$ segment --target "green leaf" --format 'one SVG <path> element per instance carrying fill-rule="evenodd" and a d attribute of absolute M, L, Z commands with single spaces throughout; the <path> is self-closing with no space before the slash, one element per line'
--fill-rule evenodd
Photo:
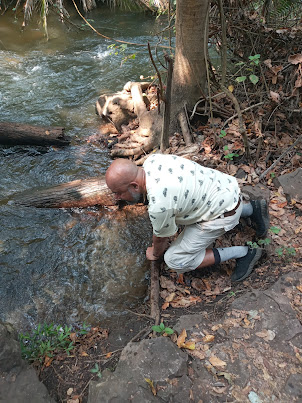
<path fill-rule="evenodd" d="M 224 151 L 228 150 L 228 145 L 225 145 L 223 148 Z"/>
<path fill-rule="evenodd" d="M 249 56 L 249 60 L 252 61 L 259 60 L 260 58 L 260 54 L 255 54 L 257 55 Z"/>
<path fill-rule="evenodd" d="M 273 227 L 269 227 L 271 228 L 269 229 L 272 233 L 277 234 L 281 231 L 281 229 L 277 227 L 271 226 Z"/>
<path fill-rule="evenodd" d="M 165 326 L 163 322 L 162 323 L 161 322 L 159 326 L 161 330 L 164 330 L 165 328 Z"/>
<path fill-rule="evenodd" d="M 162 332 L 162 328 L 160 326 L 154 325 L 156 326 L 152 326 L 152 329 L 153 331 L 161 333 Z"/>
<path fill-rule="evenodd" d="M 258 83 L 259 79 L 259 77 L 253 74 L 252 73 L 249 77 L 250 80 L 254 85 Z"/>
<path fill-rule="evenodd" d="M 240 83 L 245 81 L 247 77 L 245 76 L 241 76 L 236 78 L 236 82 Z"/>
<path fill-rule="evenodd" d="M 225 137 L 227 133 L 226 132 L 225 130 L 221 129 L 219 137 L 223 138 L 224 137 Z"/>
<path fill-rule="evenodd" d="M 167 326 L 164 330 L 166 334 L 173 334 L 174 332 L 174 330 L 168 327 Z"/>

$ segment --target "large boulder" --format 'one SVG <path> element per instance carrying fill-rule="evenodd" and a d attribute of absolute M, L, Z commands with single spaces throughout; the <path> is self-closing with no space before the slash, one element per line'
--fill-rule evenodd
<path fill-rule="evenodd" d="M 34 369 L 26 364 L 21 357 L 21 350 L 16 331 L 15 331 L 11 325 L 0 321 L 0 402 L 7 403 L 54 403 L 54 400 L 50 397 L 46 388 L 39 380 Z"/>
<path fill-rule="evenodd" d="M 189 401 L 189 387 L 190 381 L 187 375 L 187 364 L 188 356 L 167 338 L 161 337 L 155 339 L 145 340 L 139 343 L 129 343 L 123 351 L 115 372 L 105 371 L 100 381 L 90 383 L 88 403 L 130 402 L 145 403 L 162 401 L 169 402 L 172 395 L 179 395 L 180 400 L 173 400 L 174 402 Z M 156 396 L 153 395 L 148 381 L 158 385 L 162 385 Z"/>

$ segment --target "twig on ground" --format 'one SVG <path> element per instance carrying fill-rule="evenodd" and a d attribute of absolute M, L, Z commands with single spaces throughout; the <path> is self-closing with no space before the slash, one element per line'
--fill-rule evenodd
<path fill-rule="evenodd" d="M 279 163 L 282 158 L 298 144 L 302 139 L 302 135 L 300 135 L 295 142 L 282 153 L 274 163 L 259 176 L 259 181 L 263 179 L 267 174 L 268 173 Z"/>
<path fill-rule="evenodd" d="M 250 160 L 250 149 L 246 132 L 246 130 L 242 114 L 239 103 L 237 99 L 232 92 L 228 90 L 225 86 L 221 85 L 221 88 L 232 101 L 236 110 L 238 116 L 239 122 L 239 131 L 242 136 L 244 144 L 246 157 L 249 162 Z"/>
<path fill-rule="evenodd" d="M 151 270 L 151 276 L 150 297 L 150 302 L 151 316 L 154 320 L 155 321 L 155 325 L 158 325 L 160 320 L 159 298 L 159 272 L 160 264 L 162 264 L 158 261 L 151 261 L 150 265 L 151 267 L 150 272 Z"/>

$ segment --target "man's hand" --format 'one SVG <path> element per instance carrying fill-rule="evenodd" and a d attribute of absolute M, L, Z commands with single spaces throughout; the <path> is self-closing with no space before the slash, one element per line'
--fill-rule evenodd
<path fill-rule="evenodd" d="M 166 250 L 168 246 L 168 242 L 169 238 L 167 237 L 162 237 L 160 238 L 153 235 L 153 241 L 152 246 L 147 248 L 146 252 L 146 256 L 148 260 L 153 261 L 157 260 L 161 257 L 162 257 Z"/>
<path fill-rule="evenodd" d="M 151 261 L 155 261 L 159 259 L 160 257 L 161 256 L 156 256 L 152 253 L 154 253 L 154 247 L 152 244 L 152 246 L 147 248 L 146 253 L 146 258 Z"/>

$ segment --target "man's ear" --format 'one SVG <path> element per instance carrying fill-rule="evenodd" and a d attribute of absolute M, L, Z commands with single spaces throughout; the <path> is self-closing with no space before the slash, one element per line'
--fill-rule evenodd
<path fill-rule="evenodd" d="M 132 186 L 134 190 L 138 190 L 139 188 L 139 186 L 137 182 L 133 181 L 134 182 L 130 182 L 129 186 Z"/>

